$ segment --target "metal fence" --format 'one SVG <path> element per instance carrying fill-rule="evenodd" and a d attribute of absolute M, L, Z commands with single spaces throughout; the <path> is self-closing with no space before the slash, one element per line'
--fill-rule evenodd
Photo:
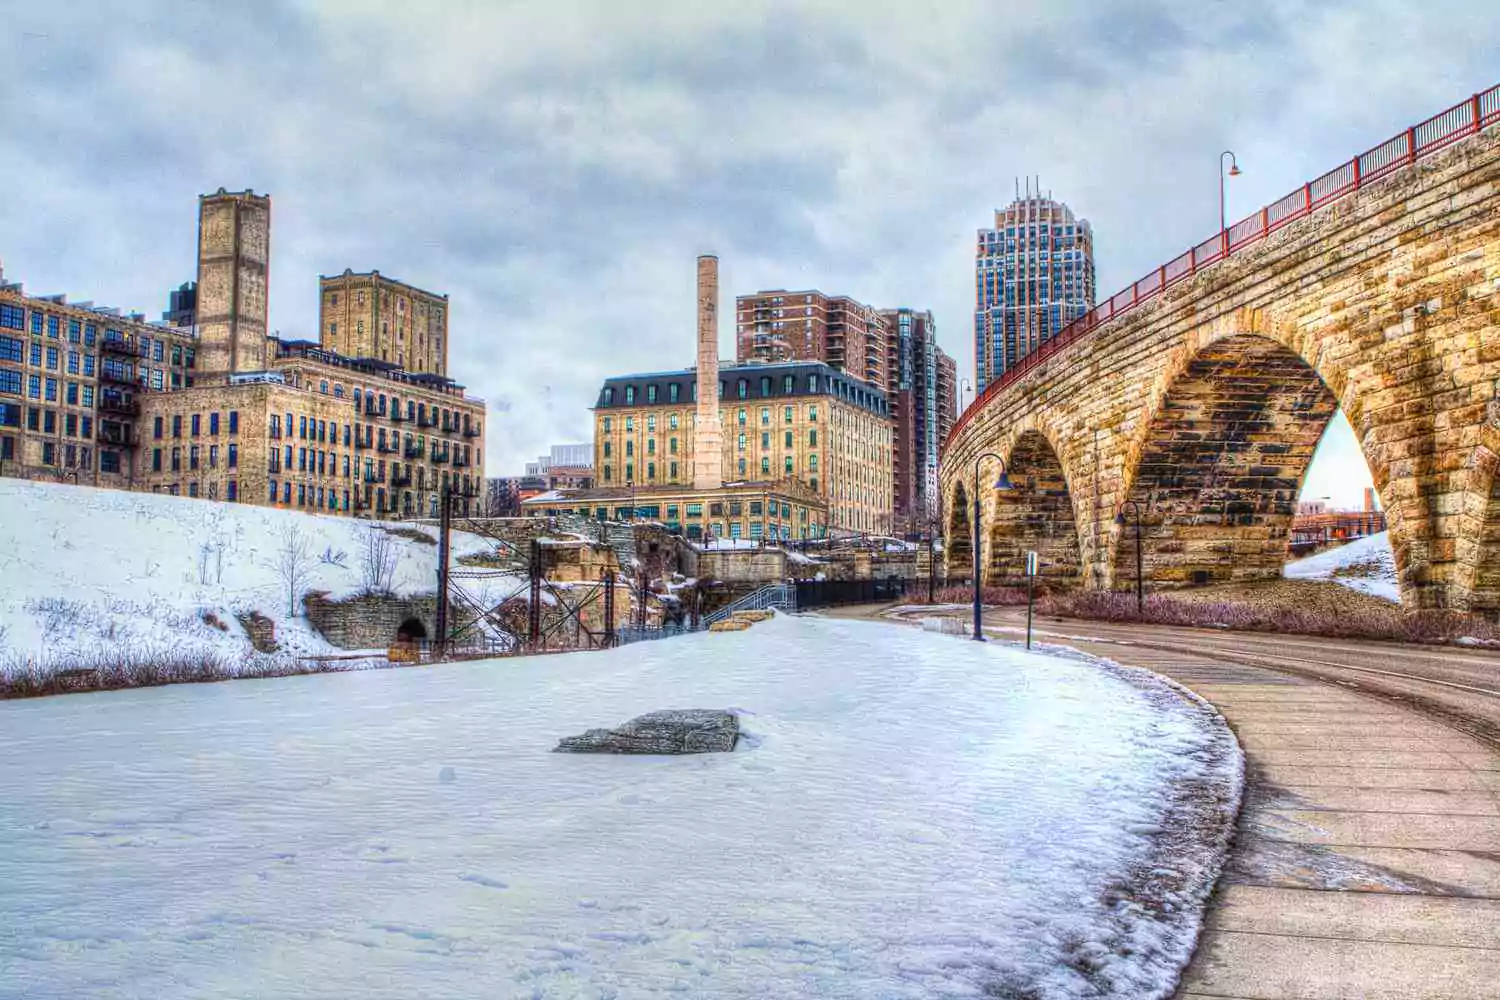
<path fill-rule="evenodd" d="M 1155 298 L 1165 289 L 1234 254 L 1279 229 L 1407 165 L 1500 122 L 1500 84 L 1467 99 L 1359 155 L 1193 247 L 1079 317 L 989 385 L 957 419 L 943 446 L 954 440 L 985 402 L 1073 343 L 1108 322 Z"/>
<path fill-rule="evenodd" d="M 893 577 L 884 579 L 833 581 L 798 581 L 795 585 L 796 609 L 801 610 L 840 605 L 889 602 L 901 599 L 906 595 L 909 580 Z"/>

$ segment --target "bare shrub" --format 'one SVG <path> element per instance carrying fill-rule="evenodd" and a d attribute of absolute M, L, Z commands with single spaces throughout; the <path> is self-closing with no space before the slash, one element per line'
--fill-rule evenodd
<path fill-rule="evenodd" d="M 395 574 L 401 558 L 400 545 L 390 532 L 377 527 L 372 526 L 365 529 L 360 557 L 362 579 L 365 593 L 381 595 L 391 593 Z"/>
<path fill-rule="evenodd" d="M 184 653 L 145 653 L 112 650 L 64 660 L 13 655 L 0 660 L 0 699 L 26 698 L 58 694 L 187 683 L 213 682 L 238 678 L 264 678 L 363 669 L 368 665 L 362 661 L 303 661 L 287 656 L 233 656 L 212 652 Z"/>
<path fill-rule="evenodd" d="M 1027 591 L 1023 588 L 1007 587 L 988 585 L 982 588 L 981 595 L 982 603 L 989 606 L 1024 606 L 1027 602 Z M 934 594 L 934 603 L 943 604 L 966 604 L 972 602 L 973 594 L 972 585 L 939 587 Z M 925 587 L 917 580 L 909 589 L 909 596 L 918 598 L 925 595 Z"/>
<path fill-rule="evenodd" d="M 312 565 L 308 540 L 299 524 L 289 521 L 281 530 L 281 543 L 275 555 L 273 567 L 286 592 L 289 616 L 295 617 L 298 613 L 297 606 L 310 576 Z"/>
<path fill-rule="evenodd" d="M 321 564 L 336 566 L 342 568 L 347 568 L 347 554 L 345 550 L 334 550 L 329 545 L 319 559 Z"/>

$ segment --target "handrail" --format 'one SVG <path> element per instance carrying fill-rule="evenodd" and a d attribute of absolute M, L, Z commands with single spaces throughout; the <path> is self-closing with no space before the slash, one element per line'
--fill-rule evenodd
<path fill-rule="evenodd" d="M 1406 130 L 1346 162 L 1202 242 L 1083 314 L 1003 373 L 961 413 L 942 445 L 944 452 L 987 400 L 1016 382 L 1042 363 L 1110 320 L 1126 314 L 1175 285 L 1286 226 L 1359 189 L 1500 121 L 1500 83 Z"/>
<path fill-rule="evenodd" d="M 705 625 L 713 624 L 731 617 L 734 612 L 747 610 L 759 610 L 771 607 L 780 608 L 791 611 L 796 608 L 795 588 L 785 583 L 767 584 L 727 605 L 704 616 L 703 621 Z"/>

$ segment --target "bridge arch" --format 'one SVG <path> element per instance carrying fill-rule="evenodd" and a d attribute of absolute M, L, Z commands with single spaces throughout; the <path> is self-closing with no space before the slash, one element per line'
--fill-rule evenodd
<path fill-rule="evenodd" d="M 1184 586 L 1279 577 L 1301 486 L 1312 457 L 1338 402 L 1319 374 L 1296 351 L 1261 333 L 1230 333 L 1201 346 L 1187 345 L 1167 368 L 1165 384 L 1132 449 L 1134 464 L 1126 469 L 1126 486 L 1113 513 L 1124 513 L 1126 521 L 1114 534 L 1112 579 L 1117 588 L 1133 584 L 1136 511 L 1140 515 L 1144 571 L 1148 586 Z"/>
<path fill-rule="evenodd" d="M 1081 584 L 1083 570 L 1074 505 L 1063 464 L 1051 441 L 1040 429 L 1021 430 L 1010 447 L 1006 463 L 1013 489 L 995 492 L 987 526 L 986 582 L 1003 586 L 1025 587 L 1025 552 L 1037 551 L 1039 559 L 1039 582 L 1053 589 L 1070 589 Z"/>
<path fill-rule="evenodd" d="M 962 578 L 972 575 L 973 555 L 969 498 L 963 480 L 958 478 L 952 489 L 945 492 L 949 508 L 946 520 L 945 554 L 948 578 Z"/>

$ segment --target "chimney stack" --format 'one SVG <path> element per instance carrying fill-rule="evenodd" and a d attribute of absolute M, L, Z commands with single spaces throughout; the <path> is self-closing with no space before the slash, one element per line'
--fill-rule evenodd
<path fill-rule="evenodd" d="M 693 485 L 696 490 L 719 489 L 723 484 L 722 460 L 723 438 L 720 416 L 718 350 L 718 258 L 713 255 L 702 255 L 697 258 L 698 337 L 696 377 L 697 391 L 693 463 Z"/>

